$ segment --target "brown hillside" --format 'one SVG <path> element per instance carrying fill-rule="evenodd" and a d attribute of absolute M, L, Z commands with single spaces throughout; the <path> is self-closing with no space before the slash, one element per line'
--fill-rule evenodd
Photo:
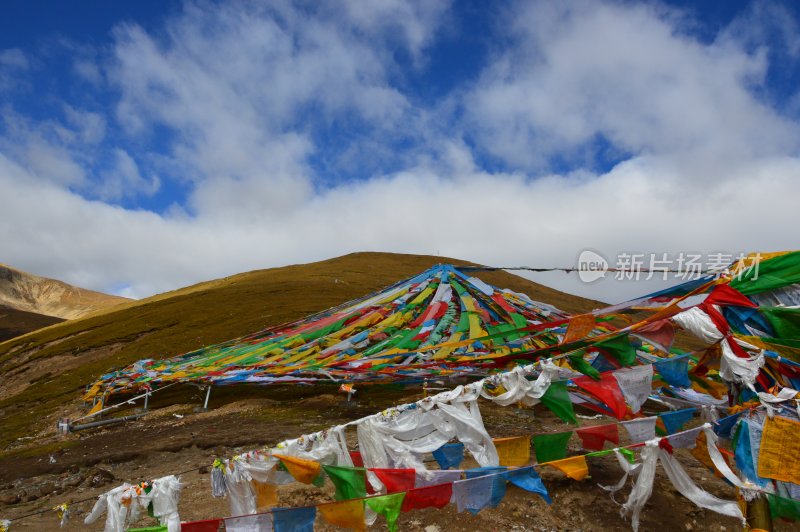
<path fill-rule="evenodd" d="M 63 319 L 31 312 L 22 311 L 0 305 L 0 342 L 58 323 L 62 322 Z"/>
<path fill-rule="evenodd" d="M 0 263 L 0 305 L 22 311 L 65 319 L 72 319 L 84 316 L 93 312 L 104 310 L 129 300 L 125 298 L 102 293 L 73 286 L 58 280 L 37 276 Z"/>
<path fill-rule="evenodd" d="M 0 447 L 34 431 L 34 426 L 51 425 L 68 404 L 75 404 L 84 386 L 115 367 L 124 366 L 142 358 L 159 358 L 171 356 L 257 331 L 269 326 L 291 321 L 362 296 L 420 272 L 437 263 L 469 264 L 463 261 L 439 257 L 377 253 L 356 253 L 320 262 L 254 271 L 199 284 L 139 301 L 126 303 L 115 309 L 81 319 L 62 323 L 0 344 L 0 378 L 4 384 L 0 392 L 0 422 L 7 429 L 0 433 Z M 496 286 L 516 290 L 570 312 L 584 312 L 603 304 L 562 293 L 504 272 L 478 272 L 478 277 Z"/>

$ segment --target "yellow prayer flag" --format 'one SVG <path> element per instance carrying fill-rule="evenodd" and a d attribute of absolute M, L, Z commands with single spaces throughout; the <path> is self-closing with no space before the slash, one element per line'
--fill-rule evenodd
<path fill-rule="evenodd" d="M 758 476 L 796 484 L 800 484 L 800 422 L 783 417 L 777 416 L 771 419 L 767 419 L 764 424 L 759 456 L 758 461 Z"/>
<path fill-rule="evenodd" d="M 257 512 L 265 512 L 276 506 L 278 502 L 277 486 L 272 484 L 251 480 L 251 485 L 256 497 Z"/>
<path fill-rule="evenodd" d="M 293 477 L 299 482 L 309 484 L 320 474 L 321 466 L 317 461 L 308 460 L 282 455 L 274 454 L 273 456 L 279 459 Z"/>
<path fill-rule="evenodd" d="M 588 465 L 584 456 L 582 455 L 544 463 L 543 465 L 551 466 L 561 471 L 566 475 L 571 478 L 579 481 L 584 479 L 589 474 Z"/>
<path fill-rule="evenodd" d="M 499 457 L 499 465 L 509 467 L 515 467 L 527 465 L 530 461 L 530 436 L 499 438 L 493 440 Z"/>
<path fill-rule="evenodd" d="M 319 505 L 318 509 L 323 519 L 327 522 L 333 525 L 352 529 L 361 532 L 365 531 L 366 527 L 364 513 L 364 500 L 357 499 Z"/>
<path fill-rule="evenodd" d="M 87 415 L 91 415 L 95 414 L 101 410 L 102 410 L 103 406 L 103 401 L 97 401 L 97 402 L 88 413 Z"/>
<path fill-rule="evenodd" d="M 94 384 L 86 393 L 83 397 L 82 400 L 87 402 L 91 400 L 99 393 L 100 389 L 100 385 L 98 384 Z"/>

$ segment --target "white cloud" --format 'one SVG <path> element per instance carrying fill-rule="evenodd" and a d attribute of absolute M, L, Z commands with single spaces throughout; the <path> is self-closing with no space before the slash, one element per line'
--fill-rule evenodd
<path fill-rule="evenodd" d="M 140 296 L 239 271 L 316 260 L 362 249 L 446 255 L 493 265 L 572 266 L 581 248 L 595 248 L 610 258 L 622 251 L 770 250 L 797 247 L 791 230 L 799 223 L 795 200 L 800 194 L 797 126 L 757 97 L 769 57 L 727 33 L 707 45 L 681 31 L 681 14 L 646 6 L 612 3 L 520 3 L 508 16 L 511 48 L 498 50 L 475 86 L 458 88 L 440 108 L 417 103 L 399 88 L 393 52 L 400 45 L 420 69 L 446 15 L 446 4 L 367 3 L 362 11 L 347 2 L 307 12 L 282 2 L 263 9 L 242 4 L 189 4 L 156 35 L 132 24 L 116 28 L 112 58 L 100 68 L 120 93 L 112 117 L 65 106 L 66 123 L 33 124 L 8 110 L 0 147 L 0 240 L 3 262 L 85 286 Z M 192 185 L 189 199 L 161 214 L 109 205 L 70 192 L 86 184 L 87 146 L 103 144 L 111 155 L 110 170 L 87 197 L 110 200 L 157 192 L 160 182 L 149 169 L 166 168 Z M 316 132 L 333 124 L 356 133 L 332 164 L 347 171 L 389 156 L 406 161 L 402 170 L 358 180 L 328 181 L 311 162 L 322 148 Z M 563 274 L 561 287 L 614 302 L 654 288 L 603 283 L 586 288 Z M 591 169 L 596 137 L 602 136 L 626 159 L 605 173 Z M 542 171 L 550 157 L 571 158 L 574 169 L 562 176 Z M 155 129 L 166 129 L 164 155 L 135 150 L 152 142 Z M 479 163 L 486 152 L 502 159 L 513 170 L 492 173 Z M 396 155 L 394 139 L 412 137 L 411 147 Z M 463 121 L 450 111 L 458 106 L 465 110 Z M 117 139 L 116 123 L 130 136 Z"/>
<path fill-rule="evenodd" d="M 510 22 L 514 47 L 499 54 L 466 99 L 467 114 L 476 135 L 491 153 L 515 165 L 540 169 L 551 156 L 583 157 L 600 135 L 622 152 L 663 156 L 680 173 L 692 179 L 701 176 L 707 182 L 716 182 L 742 161 L 787 153 L 800 147 L 800 129 L 758 100 L 750 89 L 762 83 L 766 66 L 764 54 L 746 52 L 734 39 L 704 44 L 680 32 L 676 16 L 648 5 L 589 2 L 547 2 L 523 3 Z"/>

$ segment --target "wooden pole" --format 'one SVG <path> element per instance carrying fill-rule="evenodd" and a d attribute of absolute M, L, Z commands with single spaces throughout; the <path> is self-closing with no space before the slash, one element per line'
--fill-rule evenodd
<path fill-rule="evenodd" d="M 754 532 L 760 531 L 773 532 L 773 526 L 771 513 L 766 495 L 760 494 L 758 497 L 746 503 L 747 513 L 747 530 Z"/>

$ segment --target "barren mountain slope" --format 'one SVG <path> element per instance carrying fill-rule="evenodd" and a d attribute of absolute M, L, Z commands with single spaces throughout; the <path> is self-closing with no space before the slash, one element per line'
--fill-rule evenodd
<path fill-rule="evenodd" d="M 66 319 L 78 318 L 93 312 L 109 308 L 129 300 L 125 298 L 76 287 L 60 281 L 30 274 L 0 263 L 0 304 L 13 309 Z"/>

